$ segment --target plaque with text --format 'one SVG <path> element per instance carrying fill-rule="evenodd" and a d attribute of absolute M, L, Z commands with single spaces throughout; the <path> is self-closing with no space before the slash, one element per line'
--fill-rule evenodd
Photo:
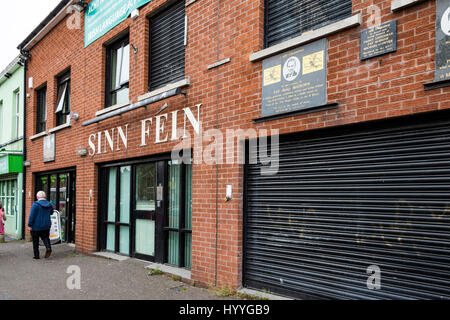
<path fill-rule="evenodd" d="M 46 136 L 45 136 L 43 140 L 44 142 L 43 152 L 44 158 L 44 163 L 49 162 L 55 161 L 55 134 L 50 135 Z"/>
<path fill-rule="evenodd" d="M 397 21 L 391 21 L 375 27 L 364 30 L 361 33 L 361 50 L 360 59 L 364 60 L 389 53 L 397 51 Z"/>
<path fill-rule="evenodd" d="M 327 100 L 326 91 L 327 69 L 327 40 L 323 39 L 318 41 L 287 52 L 264 60 L 263 63 L 263 90 L 262 117 L 266 117 L 310 108 L 325 105 Z"/>
<path fill-rule="evenodd" d="M 436 16 L 437 18 L 436 27 L 436 62 L 435 81 L 442 81 L 450 79 L 450 0 L 436 0 L 436 7 L 437 12 Z"/>

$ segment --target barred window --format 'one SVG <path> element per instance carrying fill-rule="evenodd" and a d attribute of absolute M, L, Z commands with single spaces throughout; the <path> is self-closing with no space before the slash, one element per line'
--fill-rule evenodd
<path fill-rule="evenodd" d="M 162 12 L 150 18 L 150 37 L 149 90 L 152 91 L 172 82 L 184 79 L 185 73 L 185 1 L 180 1 Z"/>
<path fill-rule="evenodd" d="M 265 46 L 269 47 L 279 43 L 299 36 L 306 31 L 313 30 L 341 20 L 351 16 L 352 12 L 352 0 L 265 0 Z"/>

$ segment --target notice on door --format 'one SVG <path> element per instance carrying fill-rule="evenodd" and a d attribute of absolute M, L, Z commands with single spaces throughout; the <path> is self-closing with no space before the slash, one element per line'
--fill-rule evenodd
<path fill-rule="evenodd" d="M 263 92 L 262 117 L 265 117 L 325 105 L 326 101 L 327 49 L 327 43 L 326 38 L 318 41 L 290 51 L 267 59 L 263 61 Z"/>
<path fill-rule="evenodd" d="M 437 12 L 436 15 L 437 19 L 436 26 L 436 62 L 435 81 L 442 81 L 450 79 L 450 0 L 436 0 L 436 8 Z"/>

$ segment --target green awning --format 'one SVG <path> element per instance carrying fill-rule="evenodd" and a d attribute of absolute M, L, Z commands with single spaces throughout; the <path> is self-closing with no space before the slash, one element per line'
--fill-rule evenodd
<path fill-rule="evenodd" d="M 0 153 L 0 175 L 14 173 L 22 173 L 23 171 L 23 156 L 19 155 L 1 155 Z"/>

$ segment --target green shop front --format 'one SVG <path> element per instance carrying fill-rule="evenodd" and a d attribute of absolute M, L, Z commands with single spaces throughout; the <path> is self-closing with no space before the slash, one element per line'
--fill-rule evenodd
<path fill-rule="evenodd" d="M 141 159 L 127 162 L 104 165 L 100 167 L 99 184 L 100 188 L 99 211 L 99 241 L 98 246 L 100 250 L 116 253 L 140 259 L 187 269 L 191 269 L 192 217 L 192 165 L 173 162 L 169 156 L 154 158 Z"/>
<path fill-rule="evenodd" d="M 22 239 L 23 235 L 23 207 L 22 203 L 23 195 L 23 155 L 5 154 L 0 153 L 0 201 L 2 202 L 2 206 L 6 214 L 7 220 L 5 223 L 5 232 L 6 236 L 15 239 Z"/>

